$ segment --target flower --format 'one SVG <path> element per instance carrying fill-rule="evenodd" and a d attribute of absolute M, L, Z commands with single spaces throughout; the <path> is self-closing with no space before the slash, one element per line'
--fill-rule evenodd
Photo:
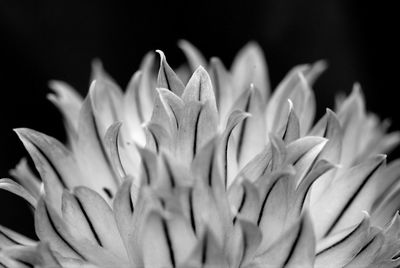
<path fill-rule="evenodd" d="M 207 62 L 198 50 L 188 42 L 182 40 L 179 45 L 188 59 L 188 65 L 174 71 L 168 64 L 165 55 L 159 50 L 160 65 L 157 77 L 153 72 L 155 54 L 146 55 L 139 71 L 135 73 L 124 93 L 97 61 L 93 66 L 92 83 L 87 97 L 83 100 L 69 85 L 56 81 L 49 83 L 54 92 L 48 97 L 64 114 L 68 139 L 66 145 L 42 133 L 28 129 L 15 130 L 33 160 L 40 177 L 36 177 L 23 159 L 10 174 L 18 180 L 0 179 L 0 187 L 23 197 L 34 208 L 36 232 L 40 241 L 34 241 L 0 226 L 0 263 L 6 267 L 191 267 L 394 267 L 400 266 L 400 221 L 398 213 L 400 163 L 398 159 L 386 165 L 386 154 L 400 142 L 400 133 L 385 133 L 389 124 L 366 112 L 360 87 L 356 84 L 350 96 L 338 100 L 335 111 L 327 109 L 326 114 L 314 124 L 315 101 L 311 86 L 326 66 L 323 61 L 294 67 L 271 95 L 263 53 L 257 44 L 249 43 L 238 53 L 229 71 L 217 57 Z"/>

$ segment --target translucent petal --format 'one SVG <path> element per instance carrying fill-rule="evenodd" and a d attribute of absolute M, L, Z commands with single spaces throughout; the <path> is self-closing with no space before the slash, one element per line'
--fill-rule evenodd
<path fill-rule="evenodd" d="M 264 55 L 259 45 L 254 42 L 250 42 L 239 51 L 236 56 L 232 64 L 231 70 L 233 77 L 233 84 L 238 92 L 237 97 L 242 92 L 248 88 L 250 84 L 254 84 L 261 94 L 262 99 L 265 103 L 270 93 L 270 89 L 267 65 L 264 59 L 265 59 Z"/>
<path fill-rule="evenodd" d="M 187 258 L 194 247 L 196 242 L 194 235 L 191 229 L 182 218 L 176 215 L 171 215 L 171 217 L 162 216 L 159 212 L 151 211 L 147 217 L 146 223 L 142 235 L 142 253 L 145 267 L 173 267 L 184 261 Z"/>

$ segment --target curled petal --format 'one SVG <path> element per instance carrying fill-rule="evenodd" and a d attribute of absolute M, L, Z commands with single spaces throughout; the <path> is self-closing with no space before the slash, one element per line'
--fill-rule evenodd
<path fill-rule="evenodd" d="M 170 90 L 180 97 L 183 92 L 185 87 L 182 82 L 176 74 L 168 64 L 166 60 L 166 58 L 163 52 L 159 50 L 155 51 L 160 54 L 160 67 L 157 80 L 157 87 L 160 88 L 165 88 Z"/>

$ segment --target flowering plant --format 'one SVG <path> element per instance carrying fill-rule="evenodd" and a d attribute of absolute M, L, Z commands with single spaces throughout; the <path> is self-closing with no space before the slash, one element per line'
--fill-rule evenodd
<path fill-rule="evenodd" d="M 274 91 L 270 90 L 267 67 L 261 50 L 254 42 L 247 45 L 238 53 L 229 71 L 217 57 L 207 62 L 200 52 L 188 42 L 179 43 L 189 63 L 176 71 L 170 67 L 163 52 L 159 51 L 160 63 L 158 75 L 153 72 L 155 53 L 147 53 L 138 72 L 134 74 L 124 93 L 98 62 L 94 62 L 92 82 L 87 96 L 84 100 L 67 84 L 57 81 L 49 83 L 53 91 L 48 97 L 60 110 L 64 116 L 68 140 L 66 145 L 40 132 L 23 128 L 15 130 L 33 160 L 40 177 L 34 174 L 23 159 L 11 173 L 15 180 L 1 178 L 0 187 L 16 194 L 27 200 L 34 210 L 38 242 L 0 226 L 0 267 L 396 267 L 400 265 L 400 221 L 398 213 L 400 160 L 387 164 L 385 154 L 400 142 L 400 133 L 386 133 L 388 125 L 365 111 L 363 95 L 357 84 L 349 97 L 338 99 L 335 111 L 327 109 L 326 114 L 314 124 L 315 100 L 311 86 L 326 66 L 323 61 L 293 68 Z"/>

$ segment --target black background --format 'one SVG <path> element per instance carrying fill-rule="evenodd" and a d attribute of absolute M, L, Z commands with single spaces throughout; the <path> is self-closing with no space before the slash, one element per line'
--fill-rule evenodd
<path fill-rule="evenodd" d="M 0 177 L 8 177 L 8 172 L 26 153 L 11 129 L 18 127 L 30 127 L 64 140 L 64 133 L 60 113 L 44 98 L 48 92 L 47 81 L 51 79 L 65 80 L 85 94 L 89 85 L 90 61 L 97 56 L 102 60 L 107 71 L 124 87 L 139 64 L 142 56 L 149 50 L 162 49 L 166 54 L 170 64 L 176 67 L 185 60 L 176 45 L 177 40 L 184 38 L 195 44 L 207 57 L 218 56 L 229 66 L 236 52 L 249 40 L 257 40 L 265 51 L 270 71 L 272 86 L 276 85 L 289 69 L 296 64 L 312 62 L 321 59 L 326 59 L 330 66 L 315 86 L 319 115 L 327 106 L 332 107 L 335 92 L 349 92 L 354 82 L 359 81 L 363 87 L 369 110 L 378 113 L 380 117 L 393 119 L 393 129 L 400 129 L 400 117 L 398 112 L 399 44 L 396 40 L 399 30 L 394 7 L 382 1 L 369 4 L 365 1 L 304 0 L 214 1 L 125 1 L 58 1 L 54 0 L 40 1 L 0 0 L 0 169 Z M 0 223 L 29 235 L 33 235 L 32 218 L 24 202 L 1 190 L 0 195 Z"/>

